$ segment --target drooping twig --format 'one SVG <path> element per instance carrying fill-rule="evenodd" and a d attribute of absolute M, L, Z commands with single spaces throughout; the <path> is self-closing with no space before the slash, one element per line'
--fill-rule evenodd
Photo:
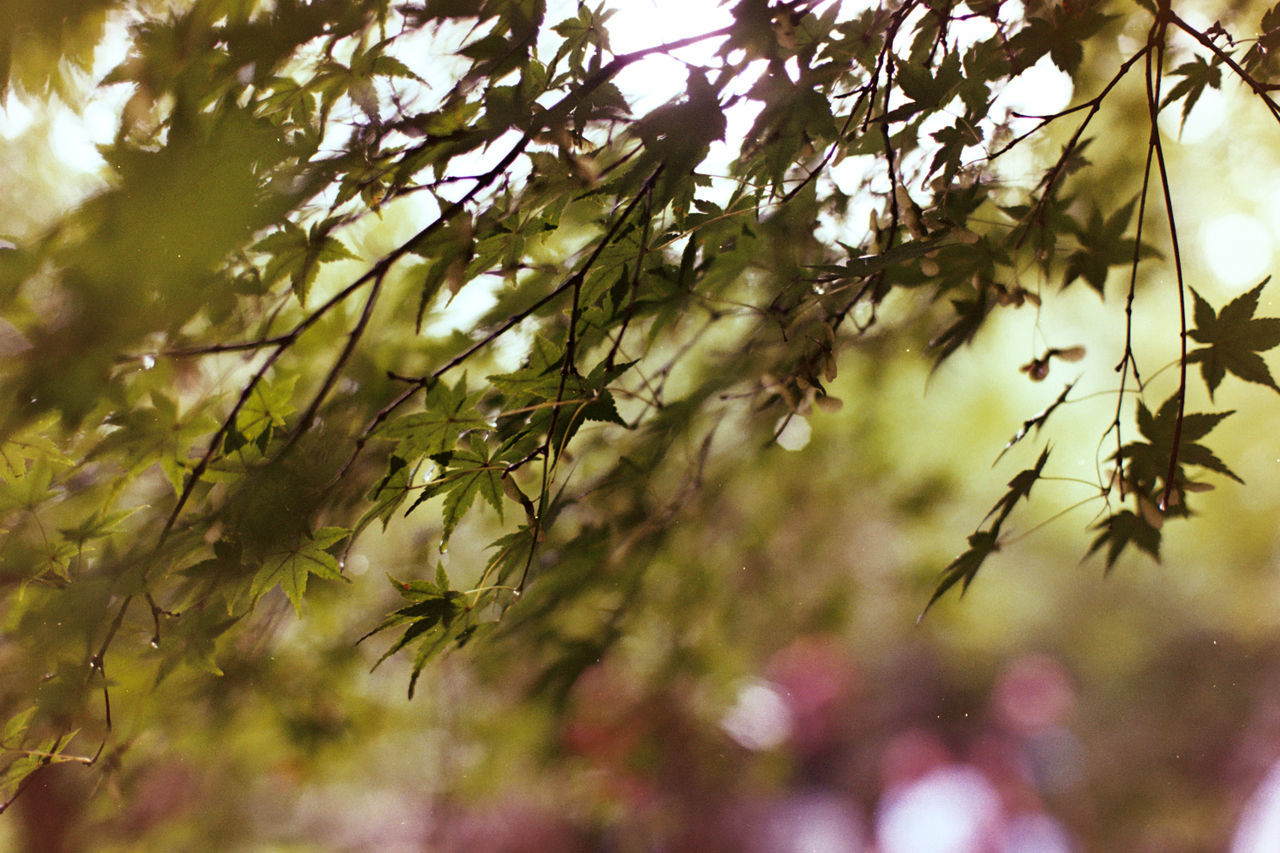
<path fill-rule="evenodd" d="M 1133 256 L 1130 269 L 1130 279 L 1125 306 L 1125 343 L 1121 360 L 1115 367 L 1115 371 L 1121 373 L 1119 390 L 1117 395 L 1116 412 L 1112 425 L 1116 433 L 1116 468 L 1111 480 L 1103 488 L 1108 493 L 1113 482 L 1120 482 L 1123 497 L 1123 473 L 1121 469 L 1123 448 L 1121 416 L 1130 366 L 1140 389 L 1142 382 L 1132 346 L 1133 316 L 1133 305 L 1136 293 L 1138 267 L 1141 253 L 1142 239 L 1152 166 L 1155 150 L 1154 138 L 1158 131 L 1153 123 L 1149 138 L 1140 195 Z"/>
<path fill-rule="evenodd" d="M 1123 64 L 1117 74 L 1103 91 L 1088 102 L 1089 106 L 1087 114 L 1065 145 L 1061 155 L 1044 180 L 1042 193 L 1038 201 L 1027 214 L 1025 229 L 1014 245 L 1019 249 L 1030 234 L 1032 227 L 1041 216 L 1052 195 L 1057 183 L 1065 171 L 1071 156 L 1075 151 L 1084 132 L 1100 110 L 1106 96 L 1136 61 L 1143 56 L 1149 57 L 1151 47 L 1150 42 Z"/>
<path fill-rule="evenodd" d="M 1149 58 L 1147 66 L 1147 96 L 1151 130 L 1151 144 L 1155 152 L 1170 232 L 1170 240 L 1173 254 L 1179 303 L 1180 329 L 1180 344 L 1178 405 L 1167 472 L 1163 492 L 1158 505 L 1161 512 L 1168 510 L 1178 463 L 1180 442 L 1184 419 L 1187 384 L 1187 349 L 1188 331 L 1186 307 L 1186 291 L 1171 193 L 1158 124 L 1159 101 L 1165 46 L 1165 25 L 1163 17 L 1157 22 L 1155 69 Z"/>

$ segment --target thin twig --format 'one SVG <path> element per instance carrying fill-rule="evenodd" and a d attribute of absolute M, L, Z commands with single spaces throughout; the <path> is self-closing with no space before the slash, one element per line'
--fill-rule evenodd
<path fill-rule="evenodd" d="M 1129 286 L 1125 306 L 1125 343 L 1121 361 L 1114 370 L 1121 373 L 1120 388 L 1117 396 L 1116 413 L 1113 423 L 1116 434 L 1116 466 L 1110 482 L 1105 485 L 1108 492 L 1115 479 L 1123 480 L 1123 447 L 1121 419 L 1129 368 L 1132 367 L 1134 378 L 1141 390 L 1142 382 L 1132 345 L 1133 317 L 1133 305 L 1136 293 L 1138 267 L 1140 259 L 1143 229 L 1155 147 L 1153 138 L 1158 131 L 1153 123 L 1149 139 L 1140 197 Z"/>
<path fill-rule="evenodd" d="M 294 429 L 276 457 L 278 459 L 290 450 L 296 443 L 304 432 L 309 429 L 323 401 L 336 383 L 342 371 L 352 355 L 362 336 L 372 315 L 385 278 L 385 267 L 375 280 L 363 307 L 360 318 L 349 334 L 347 342 L 305 411 L 298 421 Z"/>
<path fill-rule="evenodd" d="M 1157 60 L 1154 72 L 1148 60 L 1147 79 L 1148 109 L 1152 131 L 1152 143 L 1155 150 L 1170 231 L 1170 241 L 1173 252 L 1179 303 L 1180 329 L 1180 373 L 1178 393 L 1178 408 L 1164 488 L 1158 506 L 1161 512 L 1167 511 L 1174 484 L 1179 456 L 1179 448 L 1184 419 L 1187 384 L 1187 350 L 1188 330 L 1186 306 L 1186 291 L 1170 186 L 1157 122 L 1165 45 L 1165 24 L 1162 16 L 1156 37 Z"/>
<path fill-rule="evenodd" d="M 1019 135 L 988 156 L 988 161 L 994 160 L 1056 120 L 1086 109 L 1090 110 L 1090 116 L 1086 117 L 1086 124 L 1107 96 L 1125 75 L 1134 63 L 1149 51 L 1149 45 L 1144 47 L 1121 64 L 1115 74 L 1103 89 L 1092 98 L 1052 114 L 1041 116 L 1032 116 L 1015 113 L 1013 115 L 1024 118 L 1036 118 L 1040 120 L 1035 127 Z"/>
<path fill-rule="evenodd" d="M 1044 188 L 1038 201 L 1027 214 L 1026 227 L 1022 234 L 1015 243 L 1015 248 L 1020 248 L 1030 234 L 1032 226 L 1039 220 L 1059 180 L 1065 171 L 1071 155 L 1075 151 L 1084 132 L 1100 110 L 1105 97 L 1139 57 L 1149 56 L 1150 42 L 1123 64 L 1119 72 L 1102 92 L 1092 100 L 1087 114 L 1064 147 L 1061 155 L 1042 183 Z"/>
<path fill-rule="evenodd" d="M 1245 70 L 1228 54 L 1220 48 L 1202 32 L 1189 24 L 1175 13 L 1166 7 L 1162 11 L 1163 18 L 1185 32 L 1213 53 L 1215 57 L 1228 66 L 1264 103 L 1274 118 L 1280 123 L 1280 106 L 1269 93 L 1274 88 L 1261 83 Z"/>

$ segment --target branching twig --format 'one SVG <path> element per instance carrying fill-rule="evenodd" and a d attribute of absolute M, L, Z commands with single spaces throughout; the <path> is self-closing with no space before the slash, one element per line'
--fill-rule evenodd
<path fill-rule="evenodd" d="M 1096 95 L 1090 99 L 1052 114 L 1041 116 L 1031 116 L 1014 113 L 1018 117 L 1039 119 L 1036 126 L 1014 138 L 988 156 L 988 162 L 995 159 L 1042 130 L 1048 125 L 1056 120 L 1086 109 L 1090 111 L 1084 122 L 1086 126 L 1104 100 L 1134 64 L 1150 50 L 1149 44 L 1123 62 L 1106 86 Z M 1073 138 L 1073 143 L 1083 130 L 1083 124 Z"/>
<path fill-rule="evenodd" d="M 1262 100 L 1273 117 L 1280 123 L 1280 106 L 1269 93 L 1275 88 L 1264 84 L 1258 81 L 1202 32 L 1189 24 L 1166 6 L 1162 11 L 1163 19 L 1175 25 L 1213 53 L 1215 57 L 1226 65 Z"/>
<path fill-rule="evenodd" d="M 1028 213 L 1025 230 L 1015 243 L 1015 247 L 1021 247 L 1031 232 L 1031 228 L 1042 215 L 1058 181 L 1061 177 L 1084 132 L 1100 110 L 1106 96 L 1136 61 L 1143 56 L 1149 56 L 1151 45 L 1149 43 L 1123 64 L 1117 74 L 1102 92 L 1089 102 L 1089 108 L 1085 117 L 1064 147 L 1061 155 L 1044 180 L 1040 198 Z"/>
<path fill-rule="evenodd" d="M 1142 382 L 1132 346 L 1133 316 L 1133 305 L 1136 293 L 1138 267 L 1141 253 L 1142 239 L 1151 172 L 1155 150 L 1154 139 L 1159 131 L 1152 121 L 1141 190 L 1130 278 L 1125 307 L 1125 343 L 1121 361 L 1115 366 L 1115 371 L 1121 373 L 1120 386 L 1117 396 L 1116 412 L 1112 425 L 1116 433 L 1116 467 L 1111 479 L 1105 486 L 1104 491 L 1108 493 L 1113 482 L 1123 483 L 1123 447 L 1121 419 L 1129 369 L 1132 367 L 1134 378 L 1141 390 Z"/>
<path fill-rule="evenodd" d="M 384 281 L 386 272 L 385 267 L 375 280 L 357 323 L 348 336 L 347 342 L 307 408 L 298 421 L 293 431 L 277 455 L 277 459 L 291 449 L 302 435 L 311 425 L 323 401 L 336 383 L 343 369 L 352 355 L 370 320 Z"/>

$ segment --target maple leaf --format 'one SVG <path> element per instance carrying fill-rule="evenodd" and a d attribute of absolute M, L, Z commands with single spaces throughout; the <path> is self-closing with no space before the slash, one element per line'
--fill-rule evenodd
<path fill-rule="evenodd" d="M 301 303 L 305 304 L 310 288 L 318 276 L 321 263 L 357 258 L 342 241 L 328 234 L 337 225 L 336 220 L 328 219 L 312 226 L 308 231 L 287 220 L 281 229 L 260 240 L 252 247 L 254 251 L 271 255 L 262 274 L 264 282 L 272 283 L 286 277 L 290 279 L 291 287 Z"/>
<path fill-rule="evenodd" d="M 987 558 L 1000 549 L 999 536 L 1003 525 L 1020 499 L 1028 499 L 1032 487 L 1041 476 L 1050 453 L 1050 448 L 1045 446 L 1033 467 L 1022 471 L 1009 482 L 1009 490 L 992 508 L 982 522 L 995 518 L 987 529 L 978 529 L 968 537 L 969 548 L 957 557 L 942 570 L 938 584 L 917 621 L 921 621 L 927 611 L 951 588 L 960 582 L 962 595 L 966 591 Z"/>
<path fill-rule="evenodd" d="M 1078 380 L 1066 385 L 1060 395 L 1047 407 L 1040 412 L 1024 422 L 1018 430 L 1007 443 L 996 458 L 996 463 L 1016 444 L 1025 438 L 1033 427 L 1037 435 L 1048 419 L 1050 415 L 1066 402 L 1069 394 Z"/>
<path fill-rule="evenodd" d="M 439 477 L 427 485 L 406 512 L 406 516 L 414 511 L 418 506 L 436 495 L 445 494 L 442 512 L 443 517 L 442 544 L 446 544 L 458 522 L 470 508 L 476 496 L 480 496 L 498 513 L 500 521 L 503 513 L 502 488 L 503 466 L 493 459 L 484 441 L 473 434 L 470 438 L 470 449 L 445 452 L 430 457 L 443 468 Z"/>
<path fill-rule="evenodd" d="M 1172 70 L 1169 74 L 1183 77 L 1170 90 L 1161 104 L 1161 109 L 1182 98 L 1183 105 L 1180 129 L 1184 128 L 1188 116 L 1206 88 L 1219 89 L 1221 84 L 1221 71 L 1217 58 L 1211 64 L 1201 57 L 1197 56 L 1193 60 L 1183 64 Z"/>
<path fill-rule="evenodd" d="M 465 374 L 451 388 L 443 381 L 433 383 L 426 392 L 424 411 L 409 414 L 389 422 L 379 430 L 378 436 L 399 440 L 398 449 L 404 458 L 443 453 L 452 450 L 463 435 L 473 430 L 485 428 L 488 424 L 475 408 L 481 396 L 479 392 L 469 393 Z"/>
<path fill-rule="evenodd" d="M 1188 333 L 1190 338 L 1205 345 L 1188 354 L 1188 362 L 1200 364 L 1202 375 L 1211 397 L 1227 372 L 1249 382 L 1265 385 L 1280 393 L 1266 363 L 1259 354 L 1280 345 L 1280 318 L 1253 318 L 1261 292 L 1269 281 L 1269 275 L 1253 289 L 1233 300 L 1217 312 L 1193 289 L 1195 329 Z"/>
<path fill-rule="evenodd" d="M 316 531 L 291 547 L 267 555 L 251 582 L 249 593 L 250 600 L 255 601 L 266 591 L 276 585 L 281 586 L 299 616 L 309 576 L 314 575 L 325 579 L 349 582 L 347 577 L 343 575 L 337 560 L 328 549 L 349 536 L 350 532 L 342 528 L 326 527 Z"/>
<path fill-rule="evenodd" d="M 956 317 L 952 324 L 932 339 L 928 345 L 937 351 L 932 370 L 936 370 L 945 360 L 963 346 L 971 341 L 981 327 L 992 306 L 985 292 L 971 299 L 952 299 Z"/>
<path fill-rule="evenodd" d="M 1034 466 L 1021 472 L 1009 482 L 1009 490 L 991 509 L 984 521 L 995 515 L 996 519 L 991 529 L 993 533 L 997 533 L 1020 499 L 1029 499 L 1029 494 L 1034 484 L 1040 477 L 1050 453 L 1050 448 L 1046 446 L 1043 450 Z"/>
<path fill-rule="evenodd" d="M 1152 483 L 1164 475 L 1173 447 L 1173 441 L 1178 419 L 1178 396 L 1175 391 L 1154 414 L 1140 401 L 1137 408 L 1137 420 L 1140 431 L 1149 443 L 1132 442 L 1124 446 L 1121 455 L 1128 463 L 1129 472 L 1141 482 Z M 1237 475 L 1207 447 L 1196 442 L 1205 436 L 1223 420 L 1233 414 L 1234 410 L 1216 413 L 1186 413 L 1182 419 L 1182 429 L 1179 438 L 1178 458 L 1180 463 L 1199 466 L 1215 471 L 1243 483 L 1242 479 Z"/>
<path fill-rule="evenodd" d="M 1159 551 L 1161 539 L 1160 531 L 1139 515 L 1126 509 L 1101 521 L 1093 529 L 1101 531 L 1090 547 L 1088 556 L 1107 545 L 1106 571 L 1110 571 L 1118 557 L 1128 545 L 1133 544 L 1159 562 L 1160 558 Z"/>
<path fill-rule="evenodd" d="M 967 590 L 986 558 L 999 549 L 998 534 L 997 530 L 980 530 L 968 536 L 969 548 L 942 570 L 940 581 L 917 620 L 917 624 L 922 620 L 925 614 L 951 587 L 960 581 L 962 593 Z"/>
<path fill-rule="evenodd" d="M 1066 271 L 1063 281 L 1064 288 L 1081 278 L 1102 297 L 1105 292 L 1105 286 L 1110 267 L 1131 264 L 1133 249 L 1133 240 L 1125 235 L 1137 201 L 1136 197 L 1106 217 L 1095 207 L 1091 212 L 1089 222 L 1083 225 L 1073 222 L 1073 229 L 1080 247 L 1067 258 Z"/>

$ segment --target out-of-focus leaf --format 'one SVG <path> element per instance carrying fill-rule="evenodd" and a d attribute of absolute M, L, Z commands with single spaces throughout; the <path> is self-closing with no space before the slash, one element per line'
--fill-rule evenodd
<path fill-rule="evenodd" d="M 1161 531 L 1140 516 L 1129 510 L 1125 509 L 1099 522 L 1093 529 L 1101 531 L 1092 544 L 1088 553 L 1092 554 L 1105 546 L 1107 550 L 1106 561 L 1106 568 L 1109 572 L 1120 555 L 1128 545 L 1134 545 L 1159 562 L 1160 557 Z"/>

